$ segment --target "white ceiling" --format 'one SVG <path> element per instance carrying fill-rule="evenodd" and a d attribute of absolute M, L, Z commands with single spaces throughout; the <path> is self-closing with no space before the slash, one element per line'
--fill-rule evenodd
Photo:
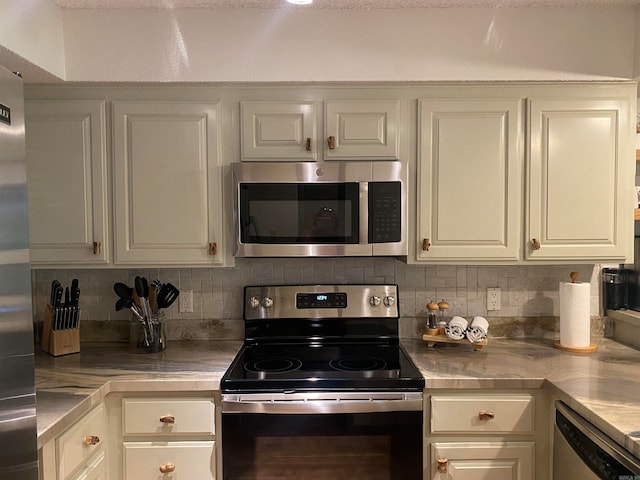
<path fill-rule="evenodd" d="M 360 9 L 434 8 L 475 7 L 609 7 L 632 6 L 640 5 L 640 0 L 350 0 L 315 0 L 311 6 L 300 6 L 288 4 L 285 0 L 54 0 L 61 8 L 91 9 L 147 8 L 152 9 L 193 8 L 230 9 L 263 9 L 296 8 L 343 9 L 349 10 Z"/>

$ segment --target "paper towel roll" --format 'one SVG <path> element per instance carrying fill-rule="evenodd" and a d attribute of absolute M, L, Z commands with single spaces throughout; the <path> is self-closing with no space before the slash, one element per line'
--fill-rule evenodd
<path fill-rule="evenodd" d="M 560 307 L 560 345 L 567 347 L 588 347 L 590 344 L 590 283 L 577 283 L 561 282 L 559 287 Z"/>

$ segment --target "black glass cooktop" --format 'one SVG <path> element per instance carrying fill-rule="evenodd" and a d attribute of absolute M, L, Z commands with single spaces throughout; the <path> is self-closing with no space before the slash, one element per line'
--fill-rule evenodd
<path fill-rule="evenodd" d="M 392 390 L 417 391 L 424 389 L 424 381 L 420 373 L 400 345 L 393 343 L 382 343 L 378 344 L 328 344 L 322 345 L 300 344 L 278 344 L 244 345 L 221 380 L 222 391 L 226 393 L 236 392 L 251 393 L 259 392 L 308 391 Z"/>

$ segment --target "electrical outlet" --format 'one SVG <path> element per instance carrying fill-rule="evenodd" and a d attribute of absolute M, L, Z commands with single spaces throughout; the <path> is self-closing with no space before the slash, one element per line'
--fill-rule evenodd
<path fill-rule="evenodd" d="M 497 311 L 501 309 L 501 288 L 487 288 L 487 311 Z"/>
<path fill-rule="evenodd" d="M 179 313 L 191 313 L 194 311 L 193 306 L 193 290 L 184 290 L 180 292 L 179 299 Z"/>

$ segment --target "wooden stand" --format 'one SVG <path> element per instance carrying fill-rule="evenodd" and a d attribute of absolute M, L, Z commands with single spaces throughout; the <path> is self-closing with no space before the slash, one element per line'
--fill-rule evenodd
<path fill-rule="evenodd" d="M 79 328 L 72 328 L 57 330 L 53 330 L 54 322 L 54 310 L 49 303 L 46 307 L 41 346 L 41 349 L 53 356 L 58 356 L 80 352 L 80 339 Z"/>
<path fill-rule="evenodd" d="M 444 334 L 427 334 L 422 335 L 422 339 L 427 342 L 428 347 L 432 347 L 438 343 L 465 344 L 472 345 L 475 351 L 481 351 L 484 346 L 488 344 L 487 338 L 477 342 L 470 342 L 466 339 L 457 340 L 451 339 Z"/>
<path fill-rule="evenodd" d="M 590 345 L 586 347 L 570 347 L 561 345 L 559 340 L 554 341 L 554 348 L 573 353 L 592 353 L 597 351 L 598 346 L 590 342 Z"/>

